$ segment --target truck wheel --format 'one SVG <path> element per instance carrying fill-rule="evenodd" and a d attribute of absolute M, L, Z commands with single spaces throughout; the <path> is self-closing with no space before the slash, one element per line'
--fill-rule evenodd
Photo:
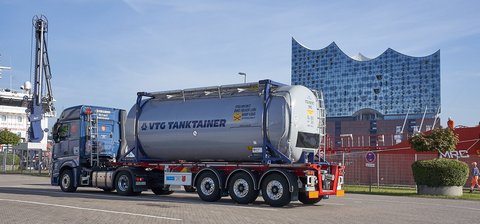
<path fill-rule="evenodd" d="M 74 187 L 73 183 L 74 183 L 73 171 L 71 169 L 67 169 L 63 171 L 60 178 L 60 187 L 63 192 L 75 192 L 77 188 L 78 187 Z"/>
<path fill-rule="evenodd" d="M 184 186 L 184 190 L 187 192 L 192 193 L 196 191 L 196 188 L 193 186 Z"/>
<path fill-rule="evenodd" d="M 230 180 L 228 186 L 228 190 L 231 197 L 234 201 L 240 204 L 246 204 L 254 202 L 258 196 L 259 192 L 259 191 L 254 189 L 254 184 L 252 178 L 247 173 L 241 172 L 239 173 L 234 174 Z"/>
<path fill-rule="evenodd" d="M 262 183 L 262 196 L 267 204 L 273 207 L 281 207 L 286 205 L 290 203 L 291 199 L 291 193 L 289 190 L 289 186 L 287 181 L 283 175 L 277 173 L 268 175 Z"/>
<path fill-rule="evenodd" d="M 196 186 L 197 192 L 200 198 L 204 201 L 212 202 L 217 201 L 221 198 L 221 194 L 220 185 L 218 180 L 216 176 L 213 172 L 203 172 L 199 177 L 196 183 Z"/>
<path fill-rule="evenodd" d="M 317 203 L 321 201 L 322 200 L 322 196 L 320 196 L 317 198 L 308 198 L 307 194 L 309 193 L 307 192 L 299 192 L 298 199 L 298 200 L 304 204 L 308 205 L 312 205 Z"/>
<path fill-rule="evenodd" d="M 163 187 L 154 187 L 156 188 L 151 188 L 152 192 L 156 195 L 169 195 L 173 193 L 174 193 L 174 191 L 166 190 L 163 189 Z"/>
<path fill-rule="evenodd" d="M 133 188 L 133 183 L 132 178 L 129 172 L 123 171 L 122 171 L 116 176 L 115 181 L 115 188 L 118 194 L 127 196 L 134 195 Z"/>

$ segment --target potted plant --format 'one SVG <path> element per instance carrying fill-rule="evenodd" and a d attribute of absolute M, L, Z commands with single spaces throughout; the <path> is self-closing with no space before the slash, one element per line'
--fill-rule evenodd
<path fill-rule="evenodd" d="M 437 158 L 432 160 L 423 160 L 417 161 L 412 164 L 412 168 L 414 179 L 417 185 L 417 193 L 420 194 L 439 195 L 454 196 L 461 196 L 463 193 L 463 188 L 468 178 L 469 169 L 467 163 L 452 159 Z M 449 128 L 442 129 L 440 128 L 425 134 L 421 133 L 418 134 L 409 139 L 411 145 L 414 150 L 418 152 L 438 152 L 438 154 L 443 154 L 447 151 L 451 151 L 455 150 L 458 140 L 458 136 Z"/>

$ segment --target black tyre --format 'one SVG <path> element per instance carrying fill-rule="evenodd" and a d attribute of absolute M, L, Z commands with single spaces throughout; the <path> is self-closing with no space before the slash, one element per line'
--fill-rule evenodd
<path fill-rule="evenodd" d="M 288 182 L 284 176 L 277 173 L 268 175 L 262 182 L 262 186 L 261 189 L 263 198 L 267 204 L 273 207 L 281 207 L 286 205 L 290 203 L 291 199 L 291 192 L 289 191 L 289 187 Z"/>
<path fill-rule="evenodd" d="M 255 201 L 259 194 L 259 190 L 255 190 L 254 187 L 254 183 L 251 177 L 251 176 L 244 172 L 240 172 L 233 175 L 229 181 L 228 185 L 228 189 L 230 197 L 236 202 L 240 204 L 246 204 L 251 203 Z"/>
<path fill-rule="evenodd" d="M 155 195 L 169 195 L 175 192 L 173 191 L 163 189 L 163 187 L 156 187 L 151 189 L 152 191 Z"/>
<path fill-rule="evenodd" d="M 118 194 L 128 196 L 135 195 L 134 191 L 133 190 L 133 181 L 131 176 L 129 172 L 123 171 L 122 171 L 118 173 L 115 179 L 115 188 Z"/>
<path fill-rule="evenodd" d="M 198 178 L 196 182 L 196 185 L 197 193 L 202 200 L 205 201 L 212 202 L 217 201 L 221 198 L 221 194 L 220 185 L 216 175 L 212 172 L 203 172 Z"/>
<path fill-rule="evenodd" d="M 308 205 L 312 205 L 317 203 L 321 201 L 322 200 L 322 196 L 320 196 L 317 198 L 308 198 L 307 194 L 309 193 L 307 192 L 299 192 L 298 199 L 298 200 L 304 204 Z"/>
<path fill-rule="evenodd" d="M 74 187 L 74 178 L 73 171 L 69 169 L 67 169 L 63 171 L 60 176 L 60 187 L 63 192 L 75 192 L 77 188 L 78 187 Z"/>

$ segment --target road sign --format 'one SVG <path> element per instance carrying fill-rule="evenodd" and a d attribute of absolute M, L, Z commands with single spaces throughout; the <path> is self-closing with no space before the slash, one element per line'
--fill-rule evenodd
<path fill-rule="evenodd" d="M 366 163 L 366 165 L 365 163 L 366 167 L 374 168 L 375 167 L 375 163 Z"/>
<path fill-rule="evenodd" d="M 374 163 L 376 159 L 376 154 L 374 152 L 370 151 L 365 155 L 365 158 L 368 164 L 369 163 Z"/>

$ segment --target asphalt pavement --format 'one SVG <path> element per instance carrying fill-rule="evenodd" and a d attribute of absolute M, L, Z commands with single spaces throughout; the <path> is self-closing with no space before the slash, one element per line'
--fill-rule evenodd
<path fill-rule="evenodd" d="M 393 223 L 480 223 L 480 202 L 476 201 L 407 197 L 347 194 L 343 197 L 332 197 L 312 206 L 306 206 L 298 202 L 292 202 L 289 206 L 282 208 L 274 208 L 264 204 L 260 196 L 255 203 L 247 205 L 237 205 L 228 197 L 224 197 L 220 201 L 212 203 L 204 202 L 198 198 L 197 194 L 180 191 L 168 196 L 158 196 L 146 191 L 139 196 L 120 196 L 113 192 L 104 192 L 100 189 L 86 188 L 80 188 L 74 193 L 64 193 L 57 187 L 50 185 L 49 178 L 23 175 L 0 175 L 0 223 L 112 223 L 206 223 L 276 223 Z"/>

